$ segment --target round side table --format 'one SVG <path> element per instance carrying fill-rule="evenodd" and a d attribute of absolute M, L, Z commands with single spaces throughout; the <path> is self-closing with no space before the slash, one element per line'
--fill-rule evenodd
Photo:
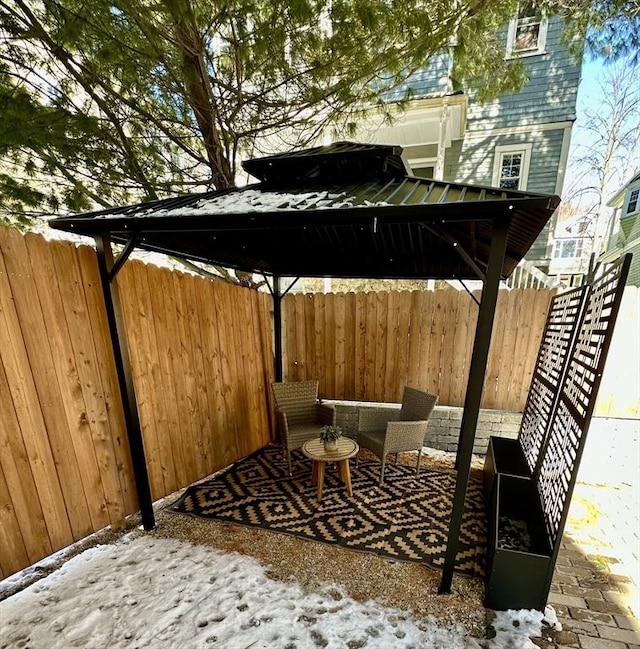
<path fill-rule="evenodd" d="M 354 457 L 357 453 L 359 449 L 358 444 L 352 439 L 347 437 L 343 437 L 338 440 L 337 448 L 332 451 L 325 451 L 323 441 L 318 438 L 305 442 L 302 448 L 303 454 L 313 461 L 312 470 L 312 484 L 318 483 L 317 499 L 321 502 L 322 496 L 326 462 L 336 462 L 339 476 L 346 488 L 348 496 L 352 497 L 352 488 L 349 464 L 349 458 Z"/>

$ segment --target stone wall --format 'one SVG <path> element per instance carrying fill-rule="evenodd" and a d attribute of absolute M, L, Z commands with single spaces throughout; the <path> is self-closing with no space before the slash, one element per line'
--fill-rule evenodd
<path fill-rule="evenodd" d="M 436 406 L 430 420 L 427 435 L 425 439 L 425 446 L 445 451 L 456 451 L 457 447 L 463 409 L 460 407 Z M 521 420 L 521 413 L 517 412 L 490 410 L 480 410 L 474 446 L 474 454 L 485 455 L 488 444 L 489 437 L 493 435 L 513 438 L 517 437 Z M 341 426 L 345 434 L 355 438 L 357 434 L 358 408 L 391 408 L 399 409 L 400 404 L 386 404 L 367 402 L 343 401 L 326 401 L 335 405 L 337 412 L 337 425 Z"/>

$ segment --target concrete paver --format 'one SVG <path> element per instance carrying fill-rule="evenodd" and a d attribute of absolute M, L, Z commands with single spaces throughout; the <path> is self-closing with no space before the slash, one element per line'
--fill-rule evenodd
<path fill-rule="evenodd" d="M 589 434 L 556 566 L 549 602 L 555 610 L 564 632 L 572 634 L 554 633 L 550 639 L 554 648 L 570 647 L 574 649 L 640 649 L 640 422 L 627 420 L 594 420 Z"/>

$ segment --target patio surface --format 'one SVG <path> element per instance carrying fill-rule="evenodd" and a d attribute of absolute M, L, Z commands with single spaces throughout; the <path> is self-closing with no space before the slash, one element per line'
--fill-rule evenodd
<path fill-rule="evenodd" d="M 572 502 L 549 599 L 564 630 L 533 640 L 542 649 L 640 649 L 640 603 L 638 587 L 640 583 L 640 422 L 636 420 L 615 420 L 595 419 L 592 424 Z M 452 595 L 437 595 L 440 573 L 414 564 L 395 561 L 264 531 L 170 513 L 161 508 L 177 497 L 173 494 L 157 504 L 158 528 L 153 534 L 207 545 L 256 557 L 269 568 L 270 575 L 283 581 L 295 580 L 312 589 L 319 583 L 347 583 L 351 596 L 361 601 L 375 599 L 388 605 L 413 609 L 417 617 L 432 615 L 443 623 L 462 622 L 475 637 L 482 637 L 493 614 L 482 607 L 482 581 L 455 576 Z M 444 468 L 450 460 L 431 456 L 428 461 Z M 112 542 L 99 536 L 92 540 L 88 539 L 78 551 L 98 542 Z M 52 564 L 38 574 L 43 577 L 55 568 Z M 102 536 L 117 537 L 113 532 L 105 531 Z"/>
<path fill-rule="evenodd" d="M 584 649 L 634 649 L 640 646 L 640 420 L 593 419 L 574 493 L 549 599 L 564 629 L 555 635 L 552 641 L 538 643 L 543 647 L 568 647 Z"/>

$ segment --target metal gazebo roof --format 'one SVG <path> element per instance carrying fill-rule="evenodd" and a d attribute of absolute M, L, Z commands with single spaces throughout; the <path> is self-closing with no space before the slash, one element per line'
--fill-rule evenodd
<path fill-rule="evenodd" d="M 504 278 L 510 274 L 536 238 L 560 201 L 553 196 L 410 177 L 401 157 L 401 147 L 342 143 L 324 147 L 244 162 L 244 168 L 262 182 L 242 188 L 184 196 L 51 220 L 52 227 L 92 236 L 108 231 L 113 241 L 126 244 L 134 238 L 137 247 L 250 272 L 284 276 L 364 278 L 479 278 L 486 271 L 494 221 L 501 218 L 508 220 L 507 246 L 500 274 Z"/>
<path fill-rule="evenodd" d="M 450 593 L 500 279 L 508 277 L 560 204 L 557 196 L 538 194 L 410 177 L 398 147 L 341 142 L 330 146 L 247 161 L 243 167 L 261 182 L 244 188 L 185 196 L 50 220 L 52 227 L 95 237 L 98 261 L 144 529 L 153 529 L 155 523 L 142 437 L 115 277 L 134 247 L 163 252 L 179 257 L 273 276 L 276 380 L 282 380 L 280 282 L 282 276 L 328 276 L 350 278 L 481 278 L 483 282 L 458 447 L 456 484 L 440 591 Z M 125 250 L 114 260 L 111 242 L 125 243 Z"/>

